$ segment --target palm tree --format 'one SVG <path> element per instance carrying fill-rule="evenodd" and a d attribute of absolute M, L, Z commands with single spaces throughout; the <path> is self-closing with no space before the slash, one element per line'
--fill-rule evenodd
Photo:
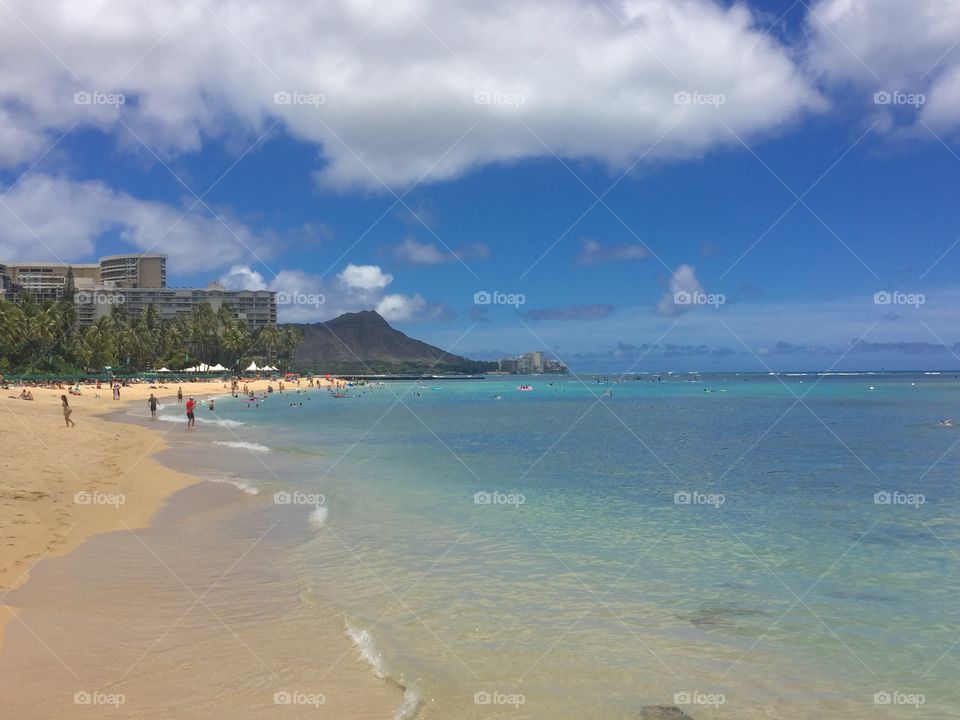
<path fill-rule="evenodd" d="M 281 333 L 278 327 L 274 325 L 267 325 L 260 329 L 257 336 L 258 344 L 267 357 L 267 364 L 273 364 L 274 355 L 280 347 L 281 343 Z"/>
<path fill-rule="evenodd" d="M 97 370 L 115 363 L 114 351 L 116 346 L 114 338 L 113 324 L 110 318 L 105 316 L 99 318 L 95 323 L 87 328 L 83 335 L 83 340 L 81 344 L 81 354 L 87 368 Z"/>

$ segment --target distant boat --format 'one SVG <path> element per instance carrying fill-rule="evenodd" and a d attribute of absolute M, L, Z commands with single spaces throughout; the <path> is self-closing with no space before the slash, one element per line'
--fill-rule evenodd
<path fill-rule="evenodd" d="M 533 391 L 534 388 L 532 386 L 523 384 L 524 385 L 518 385 L 516 389 L 521 392 L 526 392 Z"/>
<path fill-rule="evenodd" d="M 338 398 L 344 398 L 348 397 L 347 394 L 341 392 L 337 392 L 333 394 L 333 397 Z"/>

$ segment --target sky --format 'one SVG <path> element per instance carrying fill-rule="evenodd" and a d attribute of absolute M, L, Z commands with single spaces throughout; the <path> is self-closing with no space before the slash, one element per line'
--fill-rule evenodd
<path fill-rule="evenodd" d="M 585 372 L 960 369 L 960 203 L 960 5 L 954 0 L 755 0 L 735 3 L 710 0 L 399 0 L 160 0 L 136 4 L 120 0 L 5 1 L 0 4 L 0 261 L 90 262 L 114 252 L 166 253 L 169 284 L 277 290 L 281 322 L 312 322 L 373 308 L 401 331 L 459 354 L 488 360 L 537 349 Z"/>

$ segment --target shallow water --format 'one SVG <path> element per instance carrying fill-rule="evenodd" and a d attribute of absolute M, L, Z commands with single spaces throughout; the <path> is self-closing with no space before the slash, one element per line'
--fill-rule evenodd
<path fill-rule="evenodd" d="M 670 377 L 607 384 L 564 377 L 533 377 L 534 392 L 516 392 L 517 380 L 385 385 L 351 390 L 343 400 L 319 390 L 270 396 L 257 406 L 231 398 L 218 399 L 215 425 L 204 409 L 197 429 L 178 438 L 169 458 L 181 468 L 246 489 L 304 534 L 284 552 L 283 571 L 306 579 L 308 596 L 344 610 L 351 635 L 375 670 L 409 686 L 406 714 L 440 718 L 520 717 L 636 718 L 644 705 L 678 705 L 695 718 L 960 717 L 954 680 L 960 667 L 953 644 L 960 636 L 960 538 L 955 447 L 960 441 L 960 427 L 937 427 L 937 420 L 960 412 L 960 383 L 950 375 L 822 375 Z"/>

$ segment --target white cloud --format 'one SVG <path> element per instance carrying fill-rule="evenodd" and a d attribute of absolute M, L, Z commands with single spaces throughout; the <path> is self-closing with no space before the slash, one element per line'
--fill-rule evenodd
<path fill-rule="evenodd" d="M 371 291 L 381 290 L 391 283 L 393 279 L 392 275 L 384 273 L 379 266 L 371 265 L 356 265 L 351 263 L 337 276 L 348 290 Z"/>
<path fill-rule="evenodd" d="M 663 294 L 657 303 L 656 308 L 657 314 L 668 316 L 678 315 L 685 311 L 694 308 L 693 304 L 677 302 L 678 293 L 685 293 L 689 296 L 694 294 L 703 292 L 703 288 L 696 276 L 695 269 L 687 264 L 681 264 L 670 277 L 668 290 Z"/>
<path fill-rule="evenodd" d="M 235 265 L 226 273 L 219 278 L 219 280 L 227 290 L 262 290 L 267 288 L 267 284 L 262 275 L 256 271 L 247 266 L 239 265 Z"/>
<path fill-rule="evenodd" d="M 414 319 L 418 313 L 426 308 L 427 304 L 423 297 L 418 294 L 411 296 L 407 296 L 400 294 L 391 294 L 383 297 L 376 307 L 376 311 L 389 322 L 408 322 Z"/>
<path fill-rule="evenodd" d="M 596 265 L 610 262 L 643 260 L 651 255 L 642 244 L 626 244 L 618 246 L 605 246 L 597 240 L 587 238 L 582 241 L 581 253 L 576 261 L 581 265 Z"/>
<path fill-rule="evenodd" d="M 477 243 L 453 250 L 449 250 L 430 243 L 422 243 L 413 238 L 405 238 L 394 250 L 394 254 L 399 260 L 415 265 L 431 265 L 458 261 L 463 262 L 471 260 L 484 260 L 490 257 L 490 249 L 486 244 Z"/>
<path fill-rule="evenodd" d="M 163 157 L 196 151 L 211 139 L 226 138 L 244 147 L 278 117 L 293 137 L 321 147 L 320 182 L 340 188 L 402 186 L 421 178 L 427 182 L 453 178 L 482 165 L 535 157 L 595 158 L 621 169 L 649 150 L 649 159 L 695 155 L 732 140 L 727 126 L 743 137 L 774 131 L 823 103 L 787 51 L 757 25 L 745 4 L 726 6 L 710 0 L 633 0 L 589 5 L 577 0 L 484 1 L 418 0 L 393 5 L 359 0 L 260 0 L 212 0 L 196 7 L 174 0 L 132 3 L 121 0 L 77 0 L 69 4 L 6 0 L 4 7 L 23 21 L 0 24 L 0 99 L 19 112 L 0 117 L 0 136 L 28 138 L 25 150 L 0 155 L 1 162 L 12 163 L 32 157 L 74 122 L 113 134 L 122 145 L 152 159 L 132 132 Z M 125 104 L 74 103 L 75 92 L 124 93 Z M 676 92 L 722 94 L 723 105 L 677 104 Z"/>
<path fill-rule="evenodd" d="M 900 92 L 926 95 L 926 102 L 914 111 L 911 120 L 922 119 L 936 129 L 955 128 L 960 122 L 960 48 L 955 44 L 960 32 L 960 3 L 950 0 L 821 0 L 812 5 L 807 21 L 810 37 L 807 53 L 807 65 L 831 84 L 843 85 L 852 84 L 866 105 L 888 125 L 891 113 L 897 107 L 873 106 L 874 92 Z"/>
<path fill-rule="evenodd" d="M 66 262 L 86 260 L 95 255 L 95 241 L 108 231 L 118 231 L 120 238 L 136 250 L 168 254 L 171 274 L 185 274 L 224 267 L 256 257 L 268 257 L 269 243 L 243 224 L 221 213 L 221 221 L 204 211 L 195 209 L 184 215 L 184 210 L 159 202 L 139 199 L 95 181 L 78 181 L 33 172 L 10 189 L 0 208 L 0 257 L 9 260 L 58 260 Z"/>

